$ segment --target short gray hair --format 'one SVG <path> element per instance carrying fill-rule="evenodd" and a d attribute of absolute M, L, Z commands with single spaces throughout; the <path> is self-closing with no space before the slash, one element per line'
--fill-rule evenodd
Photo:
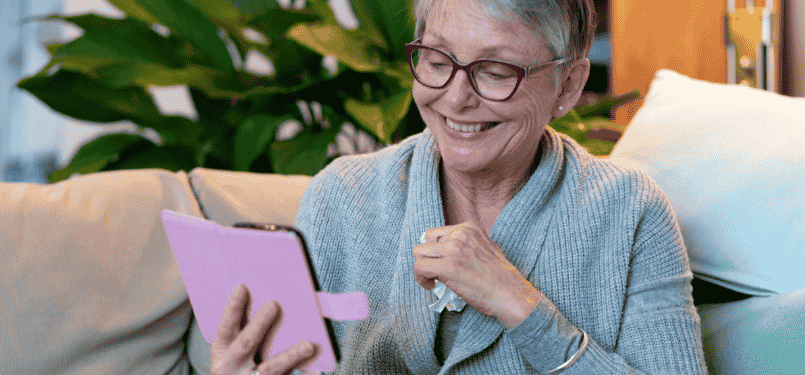
<path fill-rule="evenodd" d="M 555 58 L 564 58 L 568 60 L 561 68 L 567 67 L 567 62 L 588 57 L 595 31 L 595 12 L 590 0 L 474 0 L 481 10 L 494 19 L 505 21 L 512 14 L 529 28 L 535 31 L 545 39 L 547 46 L 552 52 Z M 435 2 L 445 0 L 415 0 L 414 5 L 415 31 L 417 39 L 422 37 L 424 33 L 429 10 Z"/>

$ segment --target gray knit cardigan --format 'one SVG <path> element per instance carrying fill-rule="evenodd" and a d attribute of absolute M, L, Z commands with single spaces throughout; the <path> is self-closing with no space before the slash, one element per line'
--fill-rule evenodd
<path fill-rule="evenodd" d="M 336 372 L 340 374 L 540 374 L 557 367 L 577 351 L 582 329 L 590 335 L 589 349 L 564 374 L 706 374 L 699 318 L 691 296 L 691 273 L 684 244 L 668 201 L 650 176 L 593 157 L 571 139 L 547 127 L 541 142 L 542 155 L 539 165 L 528 182 L 503 209 L 491 228 L 490 239 L 503 250 L 509 260 L 544 296 L 532 314 L 518 326 L 507 331 L 499 321 L 467 306 L 462 314 L 454 346 L 443 366 L 438 366 L 433 347 L 439 315 L 427 308 L 437 298 L 415 282 L 412 250 L 425 230 L 444 225 L 439 176 L 440 157 L 430 130 L 371 154 L 338 158 L 313 178 L 302 199 L 295 225 L 305 236 L 322 290 L 334 293 L 360 291 L 368 294 L 370 316 L 363 321 L 333 322 L 342 357 Z"/>

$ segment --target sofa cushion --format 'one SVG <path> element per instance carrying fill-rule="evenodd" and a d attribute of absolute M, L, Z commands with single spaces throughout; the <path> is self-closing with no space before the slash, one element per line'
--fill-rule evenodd
<path fill-rule="evenodd" d="M 698 277 L 745 294 L 762 295 L 791 292 L 805 288 L 805 273 L 801 269 L 805 261 L 805 133 L 805 99 L 788 97 L 752 88 L 698 81 L 668 70 L 660 70 L 651 85 L 644 102 L 610 156 L 612 162 L 632 164 L 644 169 L 657 181 L 672 203 L 689 253 L 692 269 Z"/>
<path fill-rule="evenodd" d="M 231 226 L 238 222 L 251 222 L 293 225 L 298 207 L 304 192 L 311 179 L 309 176 L 284 175 L 226 171 L 201 168 L 196 168 L 189 173 L 190 182 L 206 218 L 222 225 Z M 188 341 L 188 354 L 190 362 L 196 373 L 202 375 L 209 374 L 210 366 L 210 344 L 203 338 L 197 321 L 193 319 Z"/>
<path fill-rule="evenodd" d="M 189 174 L 190 181 L 206 218 L 221 225 L 230 226 L 238 222 L 258 222 L 289 225 L 294 223 L 296 213 L 303 194 L 312 177 L 308 176 L 263 174 L 248 172 L 238 172 L 209 169 L 199 167 L 192 170 Z"/>
<path fill-rule="evenodd" d="M 753 297 L 736 302 L 697 306 L 702 322 L 703 345 L 710 375 L 729 374 L 799 374 L 805 367 L 805 331 L 800 327 L 805 327 L 805 289 L 799 291 L 765 297 Z"/>
<path fill-rule="evenodd" d="M 161 170 L 133 170 L 95 173 L 48 185 L 21 183 L 0 183 L 0 333 L 0 372 L 11 374 L 186 374 L 188 370 L 183 337 L 188 330 L 192 314 L 187 295 L 160 219 L 162 208 L 200 217 L 201 213 L 190 188 L 186 173 Z"/>

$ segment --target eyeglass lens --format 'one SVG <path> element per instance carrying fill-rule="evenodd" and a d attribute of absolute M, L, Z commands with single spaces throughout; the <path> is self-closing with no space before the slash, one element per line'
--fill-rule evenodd
<path fill-rule="evenodd" d="M 471 78 L 479 93 L 484 98 L 495 100 L 501 100 L 510 96 L 517 86 L 518 80 L 517 72 L 507 65 L 494 62 L 483 62 L 473 66 L 471 70 Z M 435 50 L 423 48 L 419 48 L 413 52 L 412 57 L 416 77 L 423 85 L 434 87 L 440 87 L 446 84 L 452 73 L 453 63 L 450 57 L 445 54 Z"/>

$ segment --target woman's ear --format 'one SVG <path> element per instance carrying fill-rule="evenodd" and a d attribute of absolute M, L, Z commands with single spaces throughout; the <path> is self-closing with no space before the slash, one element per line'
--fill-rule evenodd
<path fill-rule="evenodd" d="M 560 80 L 558 89 L 559 91 L 556 104 L 553 110 L 554 118 L 560 118 L 566 115 L 576 104 L 580 97 L 589 76 L 590 68 L 590 62 L 588 58 L 583 58 L 571 62 Z"/>

